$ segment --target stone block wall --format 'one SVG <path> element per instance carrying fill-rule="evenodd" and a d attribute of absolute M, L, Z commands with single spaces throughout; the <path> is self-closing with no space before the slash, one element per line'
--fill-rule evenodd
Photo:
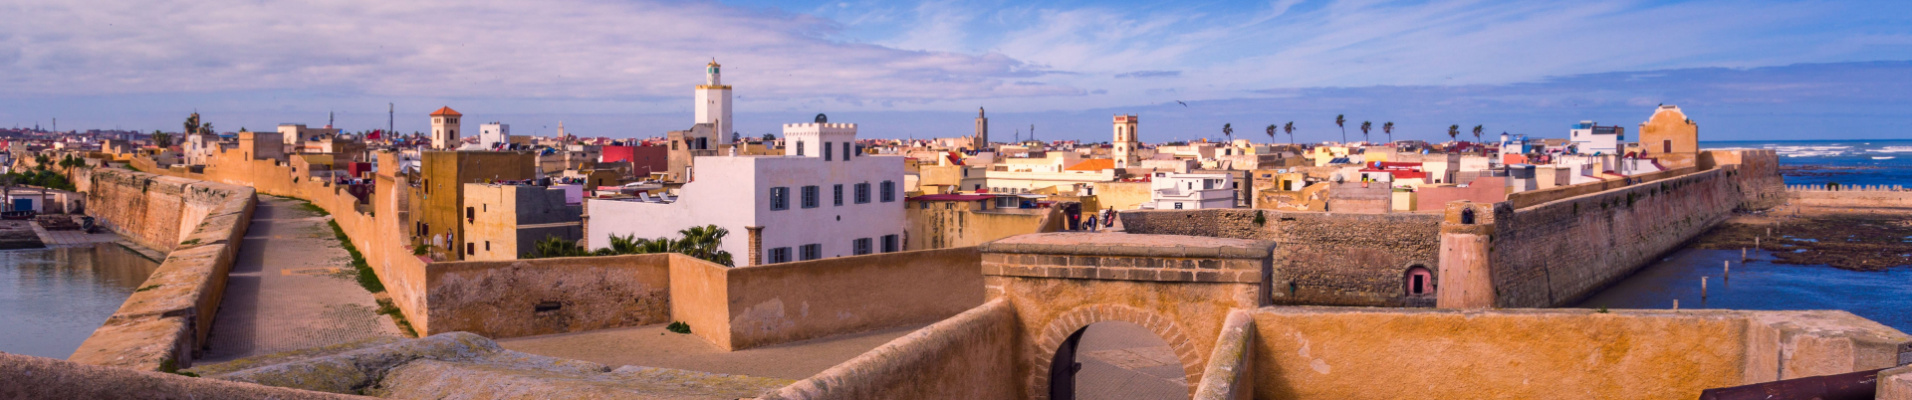
<path fill-rule="evenodd" d="M 87 183 L 90 215 L 113 222 L 116 228 L 135 240 L 171 253 L 109 319 L 83 342 L 69 360 L 86 364 L 103 365 L 153 371 L 187 367 L 206 340 L 224 292 L 226 280 L 256 204 L 252 188 L 168 177 L 123 170 L 100 169 L 83 171 Z"/>
<path fill-rule="evenodd" d="M 1549 307 L 1570 304 L 1652 262 L 1729 217 L 1743 200 L 1732 175 L 1737 175 L 1735 166 L 1724 166 L 1717 169 L 1546 203 L 1524 209 L 1496 208 L 1490 258 L 1491 277 L 1498 307 Z"/>
<path fill-rule="evenodd" d="M 470 331 L 493 339 L 645 325 L 671 322 L 669 254 L 638 255 L 499 261 L 473 261 L 433 263 L 426 267 L 427 304 L 435 332 Z"/>
<path fill-rule="evenodd" d="M 1354 214 L 1240 209 L 1208 209 L 1204 210 L 1164 210 L 1123 212 L 1120 216 L 1127 232 L 1134 234 L 1163 234 L 1263 240 L 1275 241 L 1274 273 L 1270 279 L 1275 304 L 1344 305 L 1355 306 L 1433 306 L 1432 298 L 1407 296 L 1404 280 L 1407 270 L 1417 266 L 1432 270 L 1437 268 L 1440 214 L 1427 213 Z M 1258 213 L 1264 222 L 1255 224 Z"/>
<path fill-rule="evenodd" d="M 732 350 L 894 327 L 937 322 L 983 303 L 984 299 L 977 247 L 899 252 L 724 269 L 722 274 L 727 310 L 713 315 L 728 319 L 721 325 L 710 328 L 728 330 L 728 340 L 717 345 Z"/>

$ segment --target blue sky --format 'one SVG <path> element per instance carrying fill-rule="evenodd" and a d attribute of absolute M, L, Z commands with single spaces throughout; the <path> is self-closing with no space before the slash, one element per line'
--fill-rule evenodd
<path fill-rule="evenodd" d="M 1141 114 L 1145 141 L 1218 137 L 1223 122 L 1260 141 L 1266 124 L 1296 121 L 1300 141 L 1339 139 L 1333 117 L 1398 123 L 1396 138 L 1437 139 L 1450 123 L 1557 138 L 1576 120 L 1635 126 L 1659 103 L 1680 104 L 1702 127 L 1703 139 L 1906 138 L 1912 111 L 1912 2 L 1626 1 L 1313 1 L 1215 2 L 803 1 L 671 2 L 572 0 L 541 2 L 344 2 L 0 0 L 0 15 L 19 16 L 0 26 L 0 126 L 45 124 L 58 117 L 62 128 L 173 129 L 193 109 L 220 128 L 263 128 L 283 122 L 322 124 L 331 111 L 346 130 L 383 128 L 388 103 L 395 104 L 399 130 L 423 130 L 427 111 L 449 104 L 476 122 L 506 121 L 520 134 L 548 133 L 561 121 L 575 134 L 616 137 L 655 136 L 691 123 L 691 86 L 701 83 L 701 65 L 713 56 L 725 64 L 725 81 L 736 86 L 738 130 L 756 136 L 823 111 L 837 122 L 860 122 L 863 137 L 935 137 L 967 134 L 977 106 L 990 108 L 994 136 L 1006 138 L 1034 124 L 1039 139 L 1107 140 L 1111 113 Z"/>

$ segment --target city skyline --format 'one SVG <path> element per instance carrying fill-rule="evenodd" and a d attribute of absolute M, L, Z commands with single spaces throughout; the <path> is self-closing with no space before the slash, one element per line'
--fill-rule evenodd
<path fill-rule="evenodd" d="M 1567 124 L 1588 119 L 1624 126 L 1639 124 L 1657 103 L 1678 104 L 1700 115 L 1703 129 L 1721 129 L 1734 139 L 1903 137 L 1893 128 L 1912 121 L 1892 111 L 1908 106 L 1912 32 L 1894 3 L 1793 4 L 1720 2 L 1561 4 L 1438 2 L 1411 4 L 1284 2 L 1268 4 L 1052 4 L 1008 7 L 965 3 L 875 4 L 577 2 L 566 7 L 389 5 L 332 6 L 147 4 L 88 8 L 28 2 L 10 6 L 30 21 L 2 30 L 0 126 L 30 126 L 57 118 L 66 129 L 172 129 L 194 109 L 223 130 L 262 129 L 282 122 L 321 125 L 332 111 L 347 131 L 384 128 L 386 103 L 397 103 L 396 127 L 403 132 L 425 130 L 425 112 L 447 105 L 470 114 L 472 121 L 509 123 L 521 134 L 551 134 L 562 120 L 568 131 L 585 136 L 650 137 L 689 126 L 691 88 L 709 57 L 724 63 L 737 93 L 737 132 L 754 137 L 820 112 L 861 125 L 871 138 L 950 137 L 967 133 L 975 107 L 988 107 L 998 136 L 1035 126 L 1039 139 L 1106 141 L 1106 115 L 1139 113 L 1144 142 L 1220 138 L 1220 124 L 1233 123 L 1238 137 L 1271 142 L 1257 127 L 1295 120 L 1298 142 L 1341 140 L 1332 118 L 1397 123 L 1396 139 L 1445 140 L 1445 126 L 1457 124 L 1543 137 L 1562 137 Z M 478 24 L 507 14 L 509 23 Z M 422 13 L 444 14 L 427 21 L 414 21 Z"/>

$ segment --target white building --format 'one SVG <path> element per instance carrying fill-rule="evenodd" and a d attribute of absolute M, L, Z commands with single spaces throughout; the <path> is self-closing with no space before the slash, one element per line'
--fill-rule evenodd
<path fill-rule="evenodd" d="M 480 131 L 477 145 L 483 149 L 492 149 L 502 143 L 509 143 L 509 125 L 496 122 L 480 125 Z"/>
<path fill-rule="evenodd" d="M 1624 128 L 1617 126 L 1599 126 L 1592 121 L 1586 120 L 1574 125 L 1570 131 L 1570 141 L 1574 143 L 1579 154 L 1619 154 L 1620 145 L 1625 142 Z"/>
<path fill-rule="evenodd" d="M 680 230 L 695 226 L 715 225 L 729 231 L 719 248 L 730 253 L 737 266 L 753 265 L 897 251 L 902 251 L 904 224 L 904 158 L 899 156 L 867 156 L 855 150 L 856 125 L 824 123 L 784 124 L 785 154 L 780 156 L 696 156 L 692 179 L 678 190 L 675 197 L 652 197 L 645 195 L 637 199 L 587 199 L 589 213 L 586 246 L 593 249 L 607 247 L 612 235 L 642 238 L 677 237 Z"/>
<path fill-rule="evenodd" d="M 183 151 L 184 163 L 192 165 L 206 165 L 219 148 L 219 139 L 217 135 L 201 133 L 190 133 L 185 135 L 185 140 L 181 147 Z"/>
<path fill-rule="evenodd" d="M 303 124 L 291 124 L 280 124 L 276 130 L 281 134 L 284 145 L 294 145 L 314 138 L 338 134 L 341 130 L 328 127 L 320 128 L 309 128 Z"/>
<path fill-rule="evenodd" d="M 1232 174 L 1212 173 L 1179 173 L 1157 172 L 1151 176 L 1151 202 L 1143 205 L 1144 209 L 1188 209 L 1233 208 L 1236 200 Z"/>

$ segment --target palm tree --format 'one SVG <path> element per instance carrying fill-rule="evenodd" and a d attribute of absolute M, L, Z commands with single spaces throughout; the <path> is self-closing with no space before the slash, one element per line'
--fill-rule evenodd
<path fill-rule="evenodd" d="M 1271 143 L 1274 139 L 1278 126 L 1274 124 L 1269 124 L 1266 129 L 1266 133 L 1271 139 Z"/>
<path fill-rule="evenodd" d="M 1392 143 L 1391 132 L 1394 126 L 1394 123 L 1390 121 L 1391 122 L 1386 122 L 1383 126 L 1384 133 L 1386 133 L 1388 137 L 1389 142 Z"/>
<path fill-rule="evenodd" d="M 727 266 L 732 266 L 732 256 L 728 252 L 720 250 L 722 239 L 729 233 L 726 229 L 713 225 L 689 227 L 679 232 L 683 237 L 674 246 L 674 251 Z"/>
<path fill-rule="evenodd" d="M 1346 121 L 1343 115 L 1338 114 L 1335 122 L 1337 126 L 1341 128 L 1342 134 L 1342 143 L 1346 144 L 1345 128 L 1344 124 Z"/>
<path fill-rule="evenodd" d="M 1287 134 L 1291 137 L 1291 145 L 1295 144 L 1293 133 L 1295 129 L 1294 121 L 1289 121 L 1283 128 Z"/>
<path fill-rule="evenodd" d="M 1456 139 L 1459 132 L 1459 125 L 1451 125 L 1448 132 L 1451 141 Z"/>
<path fill-rule="evenodd" d="M 1368 134 L 1373 124 L 1369 121 L 1363 121 L 1361 125 L 1360 124 L 1360 129 L 1364 136 L 1364 142 L 1369 141 Z"/>
<path fill-rule="evenodd" d="M 1472 132 L 1476 139 L 1476 143 L 1479 143 L 1483 130 L 1483 125 L 1478 125 L 1472 128 Z"/>
<path fill-rule="evenodd" d="M 190 134 L 196 132 L 202 126 L 200 116 L 197 112 L 193 112 L 185 121 L 183 124 L 184 129 L 182 130 L 182 134 Z"/>
<path fill-rule="evenodd" d="M 1225 136 L 1226 140 L 1232 145 L 1232 123 L 1225 123 L 1222 132 Z"/>

